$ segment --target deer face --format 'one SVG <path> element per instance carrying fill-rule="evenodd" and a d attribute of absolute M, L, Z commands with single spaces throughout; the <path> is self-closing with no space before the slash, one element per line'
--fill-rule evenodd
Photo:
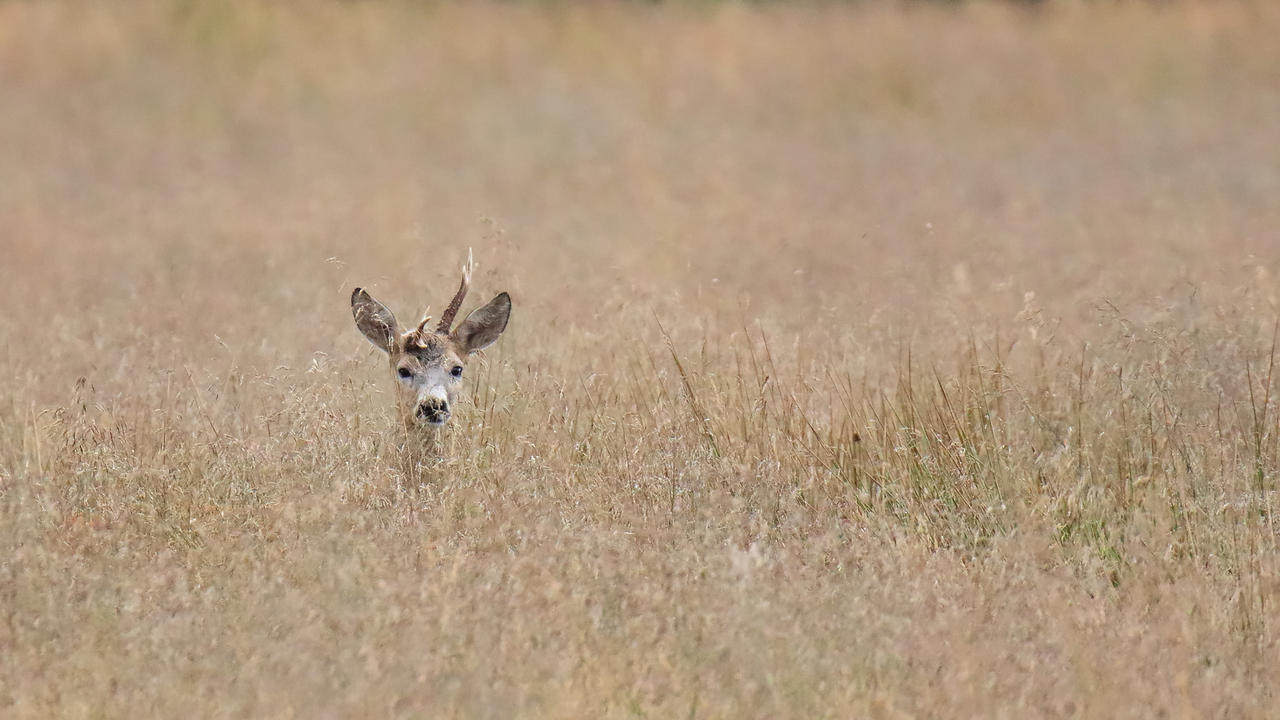
<path fill-rule="evenodd" d="M 428 329 L 429 317 L 414 329 L 406 332 L 401 329 L 391 311 L 362 289 L 357 287 L 352 296 L 351 304 L 356 326 L 377 347 L 387 353 L 390 369 L 397 386 L 398 405 L 408 421 L 431 427 L 442 427 L 450 420 L 465 373 L 465 360 L 472 354 L 492 344 L 505 329 L 511 310 L 511 302 L 508 293 L 502 292 L 484 306 L 470 313 L 456 329 L 448 329 L 466 293 L 470 271 L 464 271 L 463 283 L 437 329 Z"/>
<path fill-rule="evenodd" d="M 396 353 L 389 353 L 389 359 L 398 384 L 398 405 L 415 420 L 434 426 L 443 426 L 450 418 L 464 373 L 463 354 L 451 338 L 432 332 L 421 333 L 414 331 L 403 338 L 402 348 Z"/>

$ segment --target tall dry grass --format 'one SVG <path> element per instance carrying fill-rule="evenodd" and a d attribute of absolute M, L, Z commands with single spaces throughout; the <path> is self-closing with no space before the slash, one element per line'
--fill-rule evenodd
<path fill-rule="evenodd" d="M 1277 705 L 1277 497 L 1280 379 L 1275 372 L 1280 171 L 1280 14 L 1268 3 L 1011 7 L 717 5 L 687 7 L 152 2 L 139 5 L 0 4 L 0 301 L 0 715 L 7 717 L 1268 717 Z M 406 463 L 383 363 L 352 326 L 346 297 L 363 284 L 407 317 L 447 300 L 467 246 L 481 264 L 475 294 L 511 290 L 516 307 L 508 333 L 470 372 L 471 398 L 437 457 Z"/>

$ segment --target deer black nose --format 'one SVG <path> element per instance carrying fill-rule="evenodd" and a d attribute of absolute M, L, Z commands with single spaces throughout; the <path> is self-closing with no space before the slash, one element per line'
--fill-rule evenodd
<path fill-rule="evenodd" d="M 450 413 L 447 401 L 433 398 L 424 401 L 417 406 L 415 414 L 418 419 L 435 424 L 441 424 L 448 420 Z"/>

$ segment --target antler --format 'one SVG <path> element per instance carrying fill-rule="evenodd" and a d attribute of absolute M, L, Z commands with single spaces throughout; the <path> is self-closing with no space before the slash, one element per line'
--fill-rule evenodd
<path fill-rule="evenodd" d="M 471 249 L 469 249 L 467 263 L 462 267 L 463 276 L 458 290 L 443 314 L 437 328 L 438 332 L 448 334 L 451 330 L 452 323 L 461 307 L 469 288 L 472 273 L 474 269 L 474 263 Z"/>

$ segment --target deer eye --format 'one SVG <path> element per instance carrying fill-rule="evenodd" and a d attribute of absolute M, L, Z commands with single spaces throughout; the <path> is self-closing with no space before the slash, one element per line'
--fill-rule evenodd
<path fill-rule="evenodd" d="M 403 379 L 409 379 L 413 377 L 413 373 L 408 368 L 400 367 L 397 372 L 399 377 Z"/>
<path fill-rule="evenodd" d="M 456 378 L 461 377 L 463 372 L 463 367 L 459 365 L 453 367 L 451 371 L 451 375 Z"/>

